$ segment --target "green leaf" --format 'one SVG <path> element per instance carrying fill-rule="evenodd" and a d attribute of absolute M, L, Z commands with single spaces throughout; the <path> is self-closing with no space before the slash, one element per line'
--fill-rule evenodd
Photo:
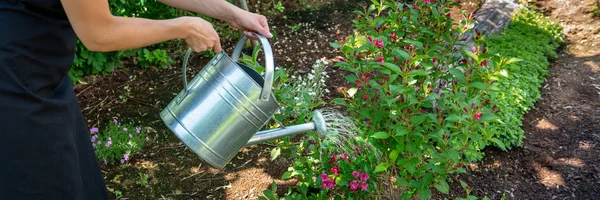
<path fill-rule="evenodd" d="M 458 162 L 459 158 L 460 160 L 460 156 L 458 152 L 459 151 L 457 151 L 453 149 L 450 149 L 446 151 L 448 154 L 448 155 L 453 162 Z"/>
<path fill-rule="evenodd" d="M 269 200 L 277 200 L 276 196 L 274 195 L 273 191 L 269 190 L 264 190 L 263 193 Z"/>
<path fill-rule="evenodd" d="M 281 149 L 278 147 L 274 148 L 271 152 L 271 160 L 275 160 L 281 153 Z"/>
<path fill-rule="evenodd" d="M 394 49 L 392 52 L 393 54 L 399 58 L 403 59 L 401 60 L 403 61 L 407 60 L 409 58 L 409 54 L 403 50 L 399 49 Z"/>
<path fill-rule="evenodd" d="M 398 74 L 402 74 L 402 73 L 399 67 L 396 65 L 392 63 L 386 62 L 382 63 L 378 63 L 381 65 L 393 71 Z"/>
<path fill-rule="evenodd" d="M 423 44 L 421 42 L 414 40 L 409 39 L 405 39 L 403 42 L 410 44 L 416 45 L 415 46 L 419 49 L 423 49 Z"/>
<path fill-rule="evenodd" d="M 412 124 L 410 125 L 414 126 L 417 126 L 423 123 L 427 116 L 425 115 L 420 115 L 412 117 L 411 118 L 411 122 Z"/>
<path fill-rule="evenodd" d="M 474 59 L 473 60 L 476 62 L 474 63 L 479 63 L 479 59 L 477 55 L 476 55 L 472 52 L 468 50 L 462 50 L 463 52 L 464 53 L 470 57 Z"/>
<path fill-rule="evenodd" d="M 463 189 L 466 189 L 468 185 L 463 181 L 461 180 L 459 180 L 461 185 Z"/>
<path fill-rule="evenodd" d="M 505 63 L 507 64 L 511 64 L 523 61 L 523 59 L 515 58 L 511 58 Z"/>
<path fill-rule="evenodd" d="M 496 145 L 496 146 L 500 148 L 505 151 L 507 150 L 503 142 L 497 138 L 493 138 L 491 139 Z"/>
<path fill-rule="evenodd" d="M 422 188 L 418 190 L 418 194 L 421 200 L 426 200 L 431 198 L 432 194 L 430 189 L 428 188 Z"/>
<path fill-rule="evenodd" d="M 290 179 L 292 175 L 292 171 L 288 171 L 284 172 L 281 178 L 282 180 L 289 179 Z"/>
<path fill-rule="evenodd" d="M 340 46 L 339 42 L 335 41 L 337 42 L 331 42 L 329 43 L 332 48 L 336 49 L 340 47 Z"/>
<path fill-rule="evenodd" d="M 484 122 L 501 122 L 499 117 L 492 113 L 484 113 L 480 120 Z"/>
<path fill-rule="evenodd" d="M 392 150 L 389 155 L 389 159 L 390 159 L 392 163 L 395 162 L 398 157 L 399 153 L 399 151 L 397 150 Z"/>
<path fill-rule="evenodd" d="M 271 186 L 271 190 L 273 191 L 277 191 L 277 185 L 273 179 Z"/>
<path fill-rule="evenodd" d="M 469 85 L 472 87 L 474 87 L 478 89 L 483 90 L 485 89 L 485 85 L 481 82 L 473 82 Z"/>
<path fill-rule="evenodd" d="M 410 72 L 409 75 L 410 76 L 427 76 L 427 72 L 424 70 L 414 70 Z"/>
<path fill-rule="evenodd" d="M 263 196 L 259 196 L 258 199 L 261 200 L 269 200 Z"/>
<path fill-rule="evenodd" d="M 457 80 L 462 83 L 466 82 L 466 77 L 465 77 L 463 72 L 460 70 L 456 68 L 450 68 L 449 71 L 454 77 L 456 77 Z"/>
<path fill-rule="evenodd" d="M 386 162 L 382 163 L 381 163 L 376 166 L 375 171 L 376 173 L 381 172 L 387 170 L 391 164 Z"/>
<path fill-rule="evenodd" d="M 439 191 L 445 194 L 448 194 L 449 192 L 449 186 L 448 184 L 444 179 L 437 184 L 433 186 Z"/>
<path fill-rule="evenodd" d="M 381 132 L 377 132 L 371 136 L 371 137 L 379 139 L 385 139 L 389 137 L 389 134 L 387 132 L 379 131 Z"/>
<path fill-rule="evenodd" d="M 403 136 L 409 133 L 409 132 L 404 126 L 400 125 L 396 125 L 396 132 L 395 136 Z"/>

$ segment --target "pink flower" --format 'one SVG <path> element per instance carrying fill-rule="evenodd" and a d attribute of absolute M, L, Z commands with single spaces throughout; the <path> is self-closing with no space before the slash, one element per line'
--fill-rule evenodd
<path fill-rule="evenodd" d="M 368 184 L 365 182 L 361 182 L 359 183 L 358 183 L 360 188 L 361 188 L 362 191 L 367 191 L 368 189 Z"/>
<path fill-rule="evenodd" d="M 357 83 L 357 87 L 361 88 L 360 87 L 362 86 L 362 82 L 361 81 L 357 79 L 355 82 Z"/>
<path fill-rule="evenodd" d="M 348 161 L 348 154 L 345 152 L 343 153 L 338 157 L 341 159 Z"/>
<path fill-rule="evenodd" d="M 383 55 L 380 55 L 380 57 L 376 59 L 377 62 L 384 63 L 384 59 Z"/>
<path fill-rule="evenodd" d="M 124 154 L 124 160 L 127 161 L 129 160 L 129 155 L 128 154 Z"/>
<path fill-rule="evenodd" d="M 357 181 L 355 180 L 353 180 L 350 182 L 350 186 L 349 190 L 352 191 L 356 191 L 359 185 Z"/>
<path fill-rule="evenodd" d="M 327 189 L 334 189 L 336 185 L 334 180 L 332 180 L 327 177 L 327 178 L 322 180 L 322 188 Z"/>
<path fill-rule="evenodd" d="M 324 180 L 328 180 L 329 178 L 327 174 L 326 173 L 322 173 L 321 175 L 321 179 Z"/>
<path fill-rule="evenodd" d="M 363 97 L 363 98 L 365 101 L 368 100 L 369 97 L 368 94 L 365 94 Z"/>
<path fill-rule="evenodd" d="M 484 114 L 481 113 L 474 113 L 474 116 L 475 120 L 480 120 L 482 115 Z"/>
<path fill-rule="evenodd" d="M 132 138 L 132 134 L 129 134 L 129 138 Z"/>
<path fill-rule="evenodd" d="M 136 133 L 140 133 L 141 129 L 140 127 L 136 127 Z"/>
<path fill-rule="evenodd" d="M 397 36 L 395 32 L 392 32 L 390 35 L 390 37 L 394 40 L 398 39 L 397 38 Z"/>
<path fill-rule="evenodd" d="M 90 129 L 90 134 L 93 134 L 98 132 L 99 131 L 97 127 L 94 127 Z"/>
<path fill-rule="evenodd" d="M 111 141 L 112 140 L 111 137 L 108 137 L 108 140 Z"/>
<path fill-rule="evenodd" d="M 333 173 L 334 173 L 335 176 L 338 176 L 339 174 L 339 170 L 337 162 L 336 165 L 329 171 Z"/>
<path fill-rule="evenodd" d="M 149 141 L 149 139 L 146 135 L 146 141 Z"/>
<path fill-rule="evenodd" d="M 359 177 L 360 180 L 365 181 L 369 179 L 369 175 L 366 173 L 361 173 Z"/>
<path fill-rule="evenodd" d="M 112 141 L 108 141 L 105 145 L 106 147 L 110 147 L 112 145 Z"/>
<path fill-rule="evenodd" d="M 394 58 L 394 62 L 397 62 L 399 59 L 396 55 Z"/>
<path fill-rule="evenodd" d="M 335 162 L 336 161 L 336 157 L 333 153 L 330 158 L 329 164 L 331 164 Z"/>
<path fill-rule="evenodd" d="M 95 147 L 96 147 L 96 143 L 92 143 L 92 146 Z"/>
<path fill-rule="evenodd" d="M 360 172 L 356 171 L 353 171 L 352 174 L 356 179 L 359 179 L 360 175 Z"/>
<path fill-rule="evenodd" d="M 123 129 L 123 131 L 127 131 L 128 130 L 125 126 Z"/>
<path fill-rule="evenodd" d="M 123 159 L 120 160 L 120 161 L 122 165 L 125 161 Z"/>
<path fill-rule="evenodd" d="M 431 3 L 433 1 L 431 0 L 423 0 L 424 3 Z"/>
<path fill-rule="evenodd" d="M 373 43 L 375 44 L 377 48 L 382 48 L 384 45 L 383 41 L 380 39 L 376 40 L 374 40 Z"/>

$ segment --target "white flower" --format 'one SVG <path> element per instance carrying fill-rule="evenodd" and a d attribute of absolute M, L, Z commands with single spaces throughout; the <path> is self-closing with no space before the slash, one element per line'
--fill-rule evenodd
<path fill-rule="evenodd" d="M 292 74 L 291 78 L 294 79 L 297 77 L 293 75 Z"/>
<path fill-rule="evenodd" d="M 314 75 L 312 74 L 308 74 L 308 79 L 312 80 L 314 77 Z"/>
<path fill-rule="evenodd" d="M 327 89 L 325 89 L 326 94 L 327 93 L 329 93 L 331 92 Z"/>

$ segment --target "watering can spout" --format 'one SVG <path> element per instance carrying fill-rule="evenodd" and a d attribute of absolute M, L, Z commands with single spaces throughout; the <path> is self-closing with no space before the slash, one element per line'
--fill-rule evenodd
<path fill-rule="evenodd" d="M 261 131 L 255 134 L 248 142 L 245 146 L 248 146 L 272 140 L 307 132 L 312 131 L 317 131 L 317 133 L 322 134 L 326 132 L 326 126 L 324 117 L 320 111 L 313 111 L 313 117 L 312 122 L 297 125 L 289 126 L 282 128 L 273 129 Z"/>

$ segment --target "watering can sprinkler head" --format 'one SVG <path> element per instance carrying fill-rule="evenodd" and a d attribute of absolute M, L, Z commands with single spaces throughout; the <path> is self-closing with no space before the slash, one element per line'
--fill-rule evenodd
<path fill-rule="evenodd" d="M 274 129 L 264 130 L 257 133 L 247 142 L 246 146 L 252 145 L 264 142 L 271 140 L 294 135 L 311 131 L 315 131 L 320 135 L 326 134 L 327 130 L 326 121 L 324 117 L 322 112 L 317 110 L 313 112 L 313 117 L 312 122 L 308 122 L 308 123 L 290 126 Z"/>
<path fill-rule="evenodd" d="M 325 119 L 322 112 L 318 110 L 317 110 L 313 112 L 313 118 L 312 123 L 314 123 L 316 132 L 319 134 L 324 134 L 327 132 L 327 128 Z"/>

